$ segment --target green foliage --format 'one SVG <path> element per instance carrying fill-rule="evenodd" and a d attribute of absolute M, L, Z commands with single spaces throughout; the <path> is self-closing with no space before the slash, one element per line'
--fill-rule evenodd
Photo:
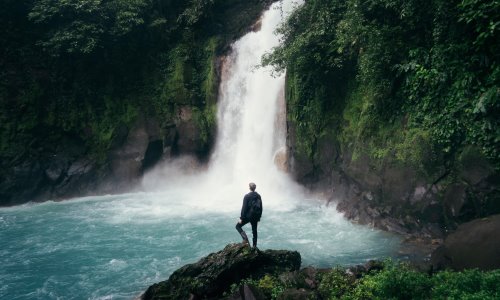
<path fill-rule="evenodd" d="M 224 293 L 225 296 L 228 296 L 236 292 L 239 288 L 241 286 L 245 284 L 253 286 L 259 288 L 267 299 L 274 299 L 272 300 L 278 299 L 279 296 L 282 295 L 285 290 L 291 286 L 283 283 L 275 276 L 270 274 L 266 274 L 260 278 L 249 278 L 242 280 L 238 283 L 232 284 L 229 291 Z"/>
<path fill-rule="evenodd" d="M 277 72 L 282 72 L 287 68 L 287 78 L 286 97 L 288 102 L 287 107 L 289 119 L 295 124 L 299 152 L 313 161 L 317 161 L 317 152 L 318 142 L 325 136 L 336 130 L 341 118 L 337 112 L 342 110 L 347 86 L 347 78 L 351 72 L 350 68 L 351 62 L 350 58 L 342 55 L 334 45 L 336 37 L 335 25 L 345 8 L 345 4 L 341 1 L 316 1 L 310 5 L 306 4 L 292 14 L 286 23 L 277 31 L 284 35 L 283 44 L 264 56 L 262 61 L 264 65 L 272 64 Z M 339 85 L 331 85 L 332 81 Z"/>
<path fill-rule="evenodd" d="M 37 129 L 38 121 L 38 112 L 39 106 L 36 100 L 44 94 L 42 88 L 38 83 L 31 81 L 26 89 L 22 90 L 19 94 L 19 99 L 15 106 L 11 103 L 4 101 L 0 101 L 0 156 L 10 157 L 15 159 L 25 154 L 26 143 L 33 143 L 36 141 L 31 138 L 31 132 Z"/>
<path fill-rule="evenodd" d="M 259 280 L 257 282 L 257 287 L 259 287 L 269 299 L 276 299 L 284 292 L 286 287 L 283 285 L 279 279 L 275 277 L 268 274 L 267 274 Z"/>
<path fill-rule="evenodd" d="M 214 0 L 191 0 L 189 5 L 179 17 L 178 21 L 188 26 L 191 26 L 197 23 L 209 12 L 210 12 L 211 8 L 214 4 Z"/>
<path fill-rule="evenodd" d="M 500 295 L 500 270 L 486 271 L 473 270 L 455 271 L 443 271 L 431 275 L 415 270 L 408 264 L 386 260 L 382 270 L 364 274 L 358 279 L 351 275 L 347 274 L 345 270 L 340 268 L 334 268 L 324 273 L 319 273 L 317 277 L 318 283 L 317 294 L 320 299 L 371 300 L 379 300 L 392 299 L 397 300 L 420 299 L 497 299 Z M 293 284 L 283 284 L 277 277 L 267 274 L 260 278 L 246 279 L 237 284 L 233 284 L 230 292 L 225 294 L 227 296 L 233 293 L 243 284 L 253 285 L 261 289 L 268 299 L 276 299 L 288 288 L 299 288 Z"/>
<path fill-rule="evenodd" d="M 105 107 L 101 114 L 94 114 L 91 106 L 87 106 L 87 113 L 89 117 L 89 126 L 91 138 L 87 140 L 87 144 L 91 152 L 91 153 L 98 162 L 104 162 L 107 157 L 106 155 L 107 151 L 111 145 L 114 135 L 116 129 L 122 124 L 129 127 L 135 121 L 138 114 L 138 108 L 126 100 L 120 103 L 115 103 L 114 100 L 109 97 L 104 98 Z"/>
<path fill-rule="evenodd" d="M 0 14 L 0 28 L 5 29 L 0 36 L 0 152 L 2 166 L 8 167 L 16 157 L 26 156 L 24 160 L 56 151 L 59 145 L 48 141 L 57 141 L 62 135 L 82 142 L 86 148 L 81 151 L 103 162 L 115 137 L 117 127 L 131 127 L 138 115 L 157 117 L 163 130 L 170 130 L 178 120 L 178 109 L 184 105 L 193 110 L 193 120 L 199 128 L 204 148 L 208 150 L 215 131 L 215 105 L 218 89 L 216 58 L 224 46 L 254 20 L 263 6 L 262 2 L 196 0 L 184 1 L 122 0 L 66 0 L 62 1 L 44 0 L 22 1 L 6 0 Z M 231 8 L 231 14 L 226 13 Z"/>
<path fill-rule="evenodd" d="M 263 293 L 267 299 L 276 299 L 284 292 L 287 287 L 280 280 L 274 276 L 269 274 L 266 274 L 260 278 L 247 278 L 242 280 L 238 283 L 232 284 L 229 291 L 223 294 L 226 296 L 228 296 L 236 292 L 241 286 L 245 284 L 253 286 L 259 288 Z"/>
<path fill-rule="evenodd" d="M 396 160 L 403 163 L 411 165 L 417 170 L 421 171 L 428 177 L 436 173 L 438 167 L 443 165 L 442 151 L 432 142 L 429 131 L 419 128 L 411 128 L 410 130 L 399 132 L 403 134 L 403 138 L 401 142 L 396 143 L 394 147 Z"/>
<path fill-rule="evenodd" d="M 500 271 L 498 270 L 487 272 L 483 272 L 476 270 L 467 270 L 460 272 L 453 272 L 449 271 L 441 272 L 435 275 L 432 280 L 434 286 L 432 289 L 432 297 L 436 299 L 498 299 L 500 296 L 500 288 L 499 284 L 500 280 Z"/>
<path fill-rule="evenodd" d="M 429 299 L 432 284 L 429 276 L 423 273 L 413 270 L 406 265 L 402 264 L 386 263 L 385 269 L 377 273 L 365 276 L 360 280 L 356 287 L 346 299 Z"/>
<path fill-rule="evenodd" d="M 496 168 L 500 168 L 500 129 L 498 115 L 500 111 L 499 28 L 500 5 L 498 1 L 471 0 L 457 1 L 432 0 L 420 1 L 382 0 L 311 0 L 295 11 L 279 30 L 283 37 L 283 44 L 264 57 L 263 63 L 273 65 L 278 73 L 287 70 L 287 95 L 289 116 L 297 128 L 297 138 L 303 151 L 314 163 L 315 141 L 326 132 L 334 134 L 355 157 L 364 154 L 380 160 L 414 165 L 427 154 L 431 154 L 428 165 L 438 162 L 451 167 L 462 147 L 475 144 Z M 433 171 L 426 166 L 419 166 L 428 173 Z M 416 148 L 410 146 L 416 142 L 424 142 Z"/>
<path fill-rule="evenodd" d="M 477 35 L 474 44 L 478 47 L 488 43 L 492 46 L 495 44 L 498 50 L 498 43 L 495 43 L 494 38 L 498 36 L 500 29 L 500 1 L 474 0 L 462 0 L 458 6 L 461 12 L 459 19 L 473 26 Z"/>
<path fill-rule="evenodd" d="M 319 293 L 323 299 L 340 299 L 342 295 L 347 293 L 353 289 L 355 283 L 353 278 L 346 273 L 344 269 L 338 268 L 334 268 L 327 273 L 321 276 L 320 283 L 318 287 Z"/>
<path fill-rule="evenodd" d="M 195 108 L 193 112 L 194 116 L 194 120 L 199 130 L 202 142 L 206 145 L 212 141 L 214 131 L 216 124 L 216 115 L 217 109 L 215 104 L 206 106 L 204 110 L 202 111 L 197 108 Z"/>
<path fill-rule="evenodd" d="M 314 161 L 317 157 L 316 149 L 319 139 L 327 134 L 326 129 L 330 122 L 330 118 L 323 116 L 323 102 L 316 100 L 324 96 L 324 90 L 316 90 L 314 94 L 305 95 L 306 91 L 301 89 L 303 78 L 297 74 L 293 77 L 289 76 L 287 82 L 287 99 L 289 99 L 288 106 L 288 116 L 290 120 L 295 123 L 298 137 L 298 150 Z"/>
<path fill-rule="evenodd" d="M 168 120 L 172 121 L 176 119 L 176 110 L 181 106 L 187 105 L 193 107 L 193 119 L 199 130 L 202 142 L 206 148 L 212 140 L 216 124 L 216 106 L 218 86 L 217 75 L 215 64 L 219 39 L 214 37 L 200 43 L 205 47 L 199 45 L 200 41 L 193 41 L 191 35 L 186 34 L 183 43 L 170 51 L 169 56 L 170 65 L 167 69 L 167 76 L 160 97 L 156 99 L 156 110 L 163 120 Z"/>
<path fill-rule="evenodd" d="M 88 54 L 94 52 L 96 48 L 105 46 L 106 40 L 113 39 L 127 34 L 144 23 L 143 15 L 145 7 L 152 3 L 148 0 L 115 0 L 111 1 L 91 0 L 67 0 L 63 1 L 43 0 L 34 1 L 32 10 L 28 15 L 29 19 L 39 26 L 48 26 L 52 28 L 39 43 L 51 53 L 55 55 L 63 52 Z"/>
<path fill-rule="evenodd" d="M 318 291 L 323 299 L 347 299 L 351 300 L 374 299 L 399 299 L 403 300 L 410 299 L 497 299 L 500 294 L 499 281 L 500 283 L 500 270 L 489 271 L 467 270 L 461 272 L 445 271 L 431 275 L 412 269 L 408 264 L 385 261 L 383 270 L 363 275 L 360 279 L 354 280 L 341 269 L 334 269 L 321 277 Z"/>
<path fill-rule="evenodd" d="M 204 66 L 204 79 L 202 83 L 202 94 L 205 95 L 204 104 L 212 104 L 216 103 L 218 94 L 218 78 L 216 66 L 215 62 L 217 58 L 217 48 L 219 47 L 220 41 L 217 37 L 212 37 L 207 41 L 204 51 L 207 53 L 206 58 L 207 56 Z"/>
<path fill-rule="evenodd" d="M 193 72 L 190 60 L 189 48 L 189 44 L 181 44 L 170 52 L 169 62 L 171 61 L 169 73 L 165 83 L 166 94 L 172 97 L 171 101 L 176 104 L 190 104 L 192 96 L 188 88 L 188 84 L 191 78 Z"/>

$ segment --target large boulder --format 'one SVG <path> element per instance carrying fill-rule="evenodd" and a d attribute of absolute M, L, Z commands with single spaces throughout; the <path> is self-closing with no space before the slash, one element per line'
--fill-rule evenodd
<path fill-rule="evenodd" d="M 218 252 L 210 254 L 200 260 L 196 263 L 187 265 L 177 270 L 170 276 L 168 280 L 150 286 L 142 296 L 142 300 L 159 299 L 220 299 L 225 291 L 228 291 L 232 284 L 237 283 L 246 278 L 256 278 L 268 273 L 275 273 L 293 271 L 300 269 L 301 257 L 299 253 L 295 251 L 277 250 L 270 250 L 262 251 L 239 244 L 229 244 L 222 250 Z"/>
<path fill-rule="evenodd" d="M 439 269 L 449 268 L 459 270 L 473 268 L 478 268 L 484 270 L 490 270 L 500 268 L 500 240 L 497 235 L 500 231 L 500 214 L 484 218 L 478 219 L 465 223 L 459 226 L 456 231 L 449 235 L 445 240 L 444 245 L 437 249 L 432 255 L 431 261 L 434 268 Z"/>

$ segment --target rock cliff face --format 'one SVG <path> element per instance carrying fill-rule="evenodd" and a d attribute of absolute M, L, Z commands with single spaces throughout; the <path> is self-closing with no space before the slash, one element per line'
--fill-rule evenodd
<path fill-rule="evenodd" d="M 111 193 L 130 190 L 137 184 L 144 172 L 162 159 L 167 159 L 174 155 L 185 154 L 194 155 L 201 159 L 206 151 L 198 130 L 191 115 L 186 115 L 185 109 L 175 118 L 173 124 L 161 131 L 160 123 L 156 118 L 140 115 L 130 127 L 123 125 L 116 129 L 112 143 L 104 163 L 98 163 L 95 158 L 86 154 L 84 142 L 76 138 L 68 137 L 62 140 L 56 151 L 49 153 L 43 153 L 34 161 L 25 161 L 13 168 L 13 172 L 8 174 L 0 184 L 0 205 L 12 205 L 22 203 L 28 200 L 39 200 L 58 199 L 100 193 Z"/>
<path fill-rule="evenodd" d="M 436 170 L 433 176 L 425 176 L 410 167 L 386 161 L 379 161 L 364 155 L 354 157 L 349 145 L 340 143 L 332 137 L 324 136 L 318 141 L 316 161 L 312 161 L 298 152 L 293 122 L 288 122 L 289 168 L 297 180 L 314 190 L 323 192 L 327 200 L 337 205 L 337 209 L 350 219 L 361 224 L 370 224 L 382 229 L 421 239 L 442 239 L 448 230 L 453 230 L 460 223 L 500 212 L 500 176 L 487 161 L 479 156 L 474 148 L 466 148 L 458 158 L 454 167 L 450 169 L 444 166 L 433 166 Z"/>

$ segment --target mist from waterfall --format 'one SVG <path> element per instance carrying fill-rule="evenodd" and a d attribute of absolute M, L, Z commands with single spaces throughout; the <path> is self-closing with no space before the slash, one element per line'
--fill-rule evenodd
<path fill-rule="evenodd" d="M 296 6 L 300 5 L 302 1 L 287 0 L 273 4 L 263 15 L 260 20 L 260 30 L 250 32 L 233 44 L 230 53 L 223 60 L 217 112 L 218 130 L 214 151 L 211 157 L 208 169 L 204 171 L 191 169 L 192 161 L 187 158 L 172 162 L 168 162 L 145 176 L 143 184 L 146 189 L 157 191 L 188 188 L 188 192 L 192 194 L 192 205 L 199 208 L 222 210 L 230 210 L 239 205 L 243 194 L 247 191 L 249 182 L 256 182 L 258 191 L 262 194 L 266 207 L 277 208 L 293 208 L 296 201 L 304 196 L 303 189 L 289 178 L 284 169 L 286 154 L 286 132 L 284 100 L 284 74 L 273 78 L 271 68 L 260 66 L 262 55 L 279 45 L 279 37 L 275 32 L 276 28 Z"/>

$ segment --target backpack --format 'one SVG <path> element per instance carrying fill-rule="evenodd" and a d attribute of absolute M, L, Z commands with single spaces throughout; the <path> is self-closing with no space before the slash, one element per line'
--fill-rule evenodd
<path fill-rule="evenodd" d="M 260 221 L 260 220 L 262 213 L 262 201 L 260 197 L 257 197 L 253 198 L 250 204 L 249 211 L 249 216 L 251 220 L 253 220 Z"/>

